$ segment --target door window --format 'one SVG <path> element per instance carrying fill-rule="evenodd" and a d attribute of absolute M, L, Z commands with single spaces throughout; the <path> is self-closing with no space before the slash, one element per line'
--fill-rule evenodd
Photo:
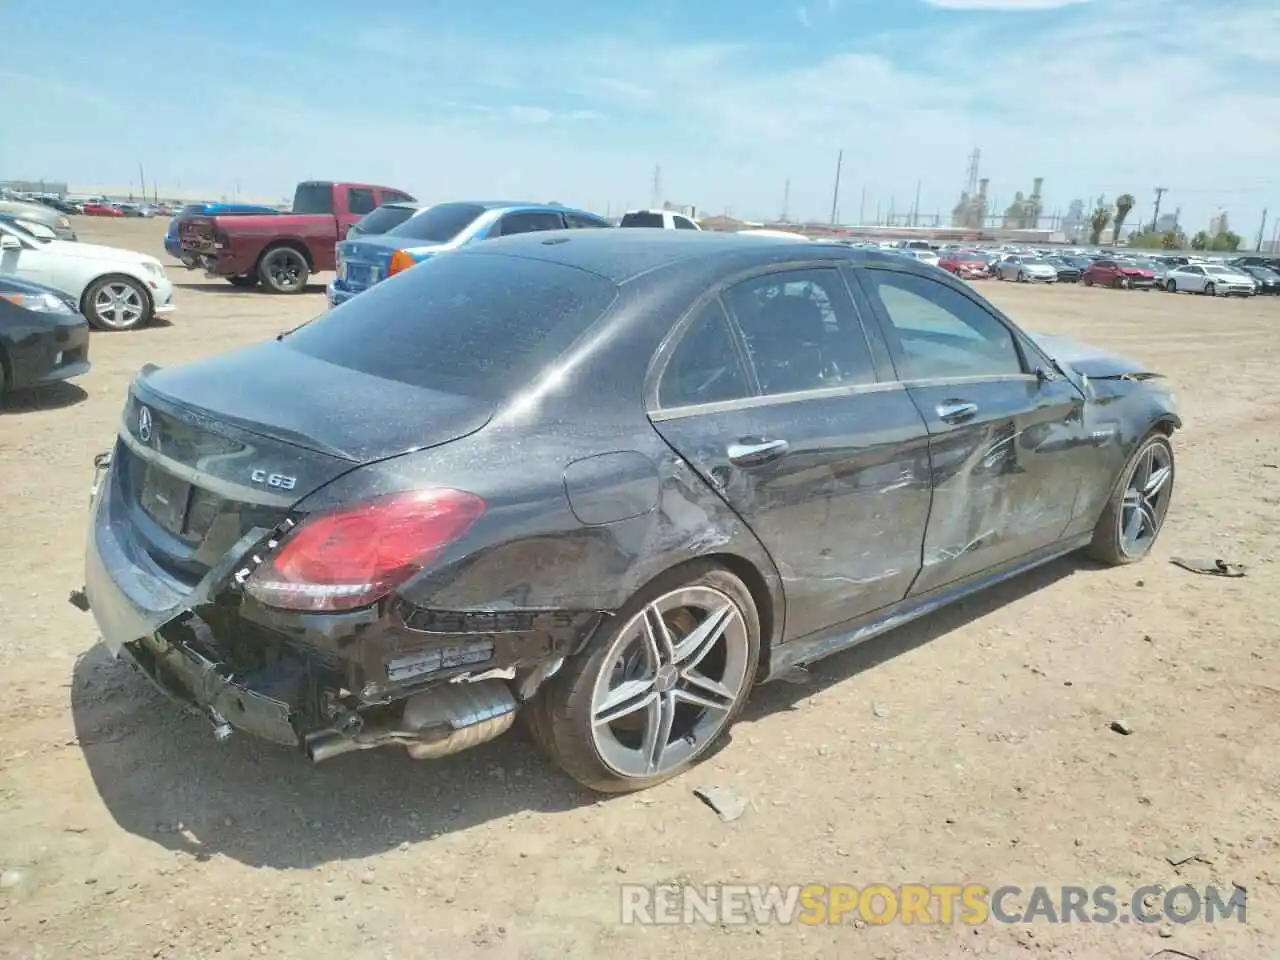
<path fill-rule="evenodd" d="M 685 217 L 676 215 L 678 216 L 673 216 L 673 220 L 675 229 L 698 230 L 698 228 L 692 221 Z"/>
<path fill-rule="evenodd" d="M 900 377 L 907 380 L 1019 374 L 1024 372 L 1020 355 L 1012 333 L 1006 325 L 979 304 L 942 283 L 926 277 L 881 270 L 866 270 L 863 275 L 868 279 L 869 293 L 879 301 L 900 345 L 898 364 Z"/>
<path fill-rule="evenodd" d="M 383 204 L 390 203 L 394 203 L 415 202 L 413 197 L 411 197 L 406 194 L 396 191 L 383 191 L 382 200 Z"/>
<path fill-rule="evenodd" d="M 573 229 L 586 229 L 607 228 L 611 226 L 607 221 L 583 214 L 567 213 L 564 215 L 568 228 Z"/>
<path fill-rule="evenodd" d="M 743 332 L 762 391 L 771 395 L 875 382 L 876 376 L 865 334 L 839 270 L 822 268 L 771 273 L 744 281 L 726 291 L 726 300 Z"/>
<path fill-rule="evenodd" d="M 498 235 L 505 236 L 530 232 L 564 229 L 564 224 L 560 214 L 549 211 L 524 211 L 526 212 L 510 213 L 504 216 L 499 225 L 500 229 Z"/>
<path fill-rule="evenodd" d="M 723 308 L 718 300 L 713 300 L 702 309 L 683 335 L 672 354 L 659 382 L 658 401 L 660 407 L 667 408 L 728 401 L 753 395 L 739 354 L 734 344 Z"/>
<path fill-rule="evenodd" d="M 355 215 L 362 215 L 372 212 L 376 206 L 373 189 L 352 187 L 347 190 L 348 212 Z"/>

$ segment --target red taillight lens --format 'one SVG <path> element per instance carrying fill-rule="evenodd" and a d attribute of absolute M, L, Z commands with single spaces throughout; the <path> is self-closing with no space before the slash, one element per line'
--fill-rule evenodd
<path fill-rule="evenodd" d="M 369 605 L 409 578 L 464 533 L 482 514 L 486 505 L 479 496 L 452 489 L 435 489 L 383 496 L 308 517 L 283 540 L 276 553 L 258 567 L 244 585 L 247 592 L 263 603 L 276 608 L 304 611 L 341 611 Z"/>
<path fill-rule="evenodd" d="M 398 273 L 415 265 L 417 262 L 406 250 L 396 250 L 391 258 L 388 270 L 388 277 L 396 275 Z"/>

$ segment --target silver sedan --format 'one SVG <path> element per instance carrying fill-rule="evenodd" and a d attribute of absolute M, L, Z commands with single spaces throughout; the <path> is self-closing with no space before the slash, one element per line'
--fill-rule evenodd
<path fill-rule="evenodd" d="M 995 276 L 1001 280 L 1014 280 L 1018 282 L 1041 282 L 1052 283 L 1058 281 L 1058 272 L 1054 266 L 1041 257 L 1014 254 L 1001 259 L 995 266 Z"/>

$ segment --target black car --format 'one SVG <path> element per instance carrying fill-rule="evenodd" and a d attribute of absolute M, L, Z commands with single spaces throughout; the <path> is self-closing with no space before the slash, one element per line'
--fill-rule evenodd
<path fill-rule="evenodd" d="M 0 399 L 9 390 L 36 386 L 82 375 L 89 370 L 89 326 L 74 299 L 63 292 L 40 284 L 0 275 Z"/>
<path fill-rule="evenodd" d="M 1045 259 L 1057 270 L 1059 282 L 1079 282 L 1084 268 L 1088 261 L 1082 265 L 1073 258 L 1058 256 L 1051 256 Z"/>
<path fill-rule="evenodd" d="M 1161 529 L 1174 484 L 1173 431 L 1181 425 L 1167 383 L 1139 363 L 1022 330 L 970 287 L 931 266 L 889 253 L 697 231 L 581 230 L 518 235 L 464 248 L 409 269 L 276 340 L 173 368 L 144 368 L 131 386 L 112 454 L 99 460 L 87 546 L 85 595 L 107 645 L 208 719 L 219 739 L 240 730 L 323 758 L 394 743 L 418 758 L 441 757 L 502 734 L 522 711 L 535 740 L 575 779 L 603 792 L 642 788 L 675 774 L 702 757 L 738 714 L 754 682 L 778 677 L 1051 559 L 1081 549 L 1112 565 L 1144 558 Z"/>
<path fill-rule="evenodd" d="M 1274 269 L 1262 266 L 1252 265 L 1241 265 L 1239 269 L 1254 278 L 1258 284 L 1257 295 L 1280 295 L 1280 274 Z"/>

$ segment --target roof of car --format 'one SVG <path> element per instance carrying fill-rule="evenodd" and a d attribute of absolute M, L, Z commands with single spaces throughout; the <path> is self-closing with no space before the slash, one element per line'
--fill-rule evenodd
<path fill-rule="evenodd" d="M 725 232 L 602 229 L 534 232 L 501 238 L 459 250 L 456 255 L 480 255 L 502 253 L 554 262 L 593 272 L 620 284 L 657 268 L 680 262 L 740 257 L 745 261 L 759 262 L 827 259 L 868 263 L 917 265 L 920 270 L 930 269 L 916 260 L 880 251 L 859 249 L 840 244 L 817 242 L 799 244 L 791 240 L 746 236 Z"/>

